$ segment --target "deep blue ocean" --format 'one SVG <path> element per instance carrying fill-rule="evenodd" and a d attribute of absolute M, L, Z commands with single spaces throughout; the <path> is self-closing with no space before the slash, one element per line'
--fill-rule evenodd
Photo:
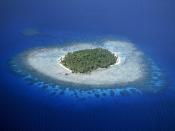
<path fill-rule="evenodd" d="M 175 131 L 175 125 L 175 58 L 175 1 L 171 0 L 79 0 L 32 0 L 28 1 L 24 0 L 0 0 L 0 54 L 1 58 L 0 65 L 0 130 L 37 131 L 47 130 L 52 131 L 84 131 L 88 130 L 111 131 L 144 131 Z M 10 62 L 15 56 L 24 51 L 38 47 L 44 47 L 57 45 L 62 46 L 68 43 L 90 41 L 106 38 L 114 38 L 125 40 L 129 40 L 134 43 L 137 47 L 153 60 L 160 69 L 164 75 L 166 83 L 161 91 L 154 93 L 130 94 L 124 93 L 118 96 L 105 94 L 105 90 L 102 91 L 103 97 L 95 92 L 93 98 L 84 97 L 84 91 L 78 91 L 80 96 L 75 98 L 68 94 L 70 85 L 57 85 L 66 90 L 55 93 L 58 88 L 53 88 L 53 83 L 42 86 L 43 83 L 30 80 L 16 73 L 11 69 Z M 92 95 L 94 91 L 90 91 Z"/>

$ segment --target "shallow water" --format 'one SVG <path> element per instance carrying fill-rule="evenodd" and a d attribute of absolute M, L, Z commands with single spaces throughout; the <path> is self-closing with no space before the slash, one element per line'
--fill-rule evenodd
<path fill-rule="evenodd" d="M 1 61 L 0 68 L 1 76 L 0 85 L 1 107 L 0 112 L 1 128 L 5 130 L 61 130 L 153 130 L 174 130 L 175 112 L 175 107 L 174 68 L 175 64 L 174 57 L 174 25 L 175 21 L 172 17 L 174 9 L 172 8 L 174 3 L 170 1 L 165 2 L 161 1 L 135 1 L 126 3 L 121 1 L 118 2 L 112 1 L 107 2 L 103 1 L 97 10 L 98 1 L 80 2 L 68 4 L 67 2 L 58 2 L 54 1 L 48 4 L 46 0 L 38 10 L 39 1 L 27 3 L 18 0 L 13 8 L 7 12 L 6 19 L 1 31 L 3 37 L 0 51 Z M 75 85 L 68 85 L 64 83 L 56 84 L 51 81 L 34 78 L 29 74 L 23 74 L 23 70 L 19 70 L 14 71 L 10 62 L 15 56 L 22 52 L 36 47 L 61 46 L 71 43 L 84 41 L 93 42 L 99 39 L 103 41 L 106 38 L 110 39 L 114 38 L 124 40 L 130 40 L 150 58 L 151 71 L 151 75 L 145 87 L 164 87 L 159 90 L 152 90 L 152 92 L 146 92 L 138 90 L 140 84 L 129 86 L 123 90 L 122 87 L 102 89 L 87 90 L 88 87 L 79 87 L 74 90 L 68 87 L 78 87 Z M 26 8 L 18 8 L 18 2 L 24 6 L 35 5 L 28 13 Z M 40 13 L 45 13 L 44 18 L 33 11 L 36 10 Z M 87 11 L 78 11 L 85 7 Z M 9 7 L 13 6 L 4 2 Z M 58 7 L 60 7 L 58 12 L 55 13 Z M 74 7 L 78 7 L 73 13 Z M 46 12 L 46 8 L 51 10 Z M 103 10 L 105 7 L 109 11 Z M 24 14 L 18 12 L 22 10 Z M 87 88 L 82 91 L 81 88 Z M 106 7 L 108 4 L 111 8 Z M 93 15 L 92 19 L 89 15 Z M 94 15 L 94 9 L 96 12 Z M 77 17 L 82 16 L 82 18 Z M 109 24 L 107 24 L 112 19 Z"/>

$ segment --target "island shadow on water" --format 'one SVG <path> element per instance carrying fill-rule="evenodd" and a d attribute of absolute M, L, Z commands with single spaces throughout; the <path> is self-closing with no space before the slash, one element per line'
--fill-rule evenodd
<path fill-rule="evenodd" d="M 10 61 L 10 67 L 12 71 L 16 74 L 21 76 L 23 79 L 40 88 L 47 90 L 49 94 L 53 95 L 54 96 L 61 96 L 72 99 L 72 98 L 77 99 L 79 99 L 86 98 L 84 99 L 97 98 L 115 97 L 120 96 L 128 96 L 143 95 L 147 93 L 154 93 L 159 92 L 166 87 L 166 80 L 164 75 L 161 70 L 154 62 L 151 58 L 144 55 L 142 57 L 142 61 L 144 58 L 144 77 L 142 77 L 142 78 L 132 82 L 120 83 L 97 85 L 91 85 L 64 81 L 52 78 L 46 75 L 42 72 L 36 70 L 30 66 L 26 63 L 26 59 L 29 53 L 39 48 L 35 48 L 24 52 L 20 54 L 14 58 Z M 70 45 L 65 47 L 50 47 L 53 48 L 63 48 L 67 50 Z M 44 47 L 40 49 L 44 49 L 47 47 Z M 107 47 L 110 45 L 106 45 Z M 63 74 L 66 75 L 68 74 Z"/>

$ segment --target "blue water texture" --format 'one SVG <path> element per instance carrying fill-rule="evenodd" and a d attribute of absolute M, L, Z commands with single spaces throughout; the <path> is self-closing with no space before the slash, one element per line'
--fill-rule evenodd
<path fill-rule="evenodd" d="M 0 57 L 1 55 L 0 70 L 0 106 L 0 130 L 29 130 L 70 131 L 85 131 L 89 130 L 110 131 L 144 131 L 175 131 L 175 89 L 174 80 L 175 76 L 174 72 L 175 62 L 175 40 L 174 36 L 175 32 L 175 21 L 174 8 L 175 2 L 171 0 L 164 1 L 150 0 L 146 1 L 142 0 L 135 0 L 131 1 L 127 0 L 111 0 L 107 1 L 101 0 L 91 0 L 87 1 L 83 0 L 72 1 L 40 0 L 34 1 L 9 0 L 1 2 L 3 6 L 0 10 L 4 12 L 2 16 L 1 32 Z M 148 67 L 148 75 L 144 83 L 137 83 L 125 86 L 121 86 L 100 88 L 88 88 L 88 86 L 78 85 L 74 85 L 63 83 L 56 83 L 46 78 L 33 75 L 30 71 L 26 70 L 20 61 L 13 61 L 21 53 L 39 47 L 46 47 L 71 45 L 76 42 L 100 42 L 106 40 L 114 40 L 131 41 L 140 50 L 145 54 Z M 145 90 L 149 87 L 149 91 Z"/>

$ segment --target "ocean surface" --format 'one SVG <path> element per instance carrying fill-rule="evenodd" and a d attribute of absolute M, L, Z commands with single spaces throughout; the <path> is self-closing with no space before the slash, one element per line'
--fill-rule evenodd
<path fill-rule="evenodd" d="M 126 130 L 133 131 L 151 130 L 156 131 L 175 131 L 175 76 L 174 72 L 175 62 L 175 17 L 174 10 L 175 2 L 172 0 L 117 0 L 87 0 L 78 0 L 74 1 L 62 0 L 33 0 L 29 1 L 15 0 L 0 1 L 0 16 L 1 20 L 0 25 L 0 54 L 1 58 L 0 67 L 0 130 L 5 130 L 40 131 L 44 130 L 55 131 L 79 131 L 93 130 L 106 131 Z M 50 81 L 33 78 L 31 80 L 29 75 L 23 74 L 22 70 L 18 69 L 12 67 L 11 60 L 24 51 L 39 47 L 62 46 L 77 42 L 92 42 L 107 39 L 115 39 L 122 40 L 129 40 L 147 56 L 152 60 L 151 66 L 156 67 L 155 70 L 151 70 L 153 77 L 160 72 L 164 75 L 159 81 L 159 76 L 156 80 L 156 85 L 161 85 L 162 90 L 149 92 L 133 90 L 119 92 L 123 89 L 119 87 L 112 88 L 89 90 L 87 86 L 85 91 L 80 89 L 84 86 L 77 87 L 61 83 L 56 85 Z M 150 77 L 151 81 L 155 84 L 154 80 Z M 133 85 L 129 89 L 135 88 Z M 154 86 L 155 88 L 160 86 Z"/>

